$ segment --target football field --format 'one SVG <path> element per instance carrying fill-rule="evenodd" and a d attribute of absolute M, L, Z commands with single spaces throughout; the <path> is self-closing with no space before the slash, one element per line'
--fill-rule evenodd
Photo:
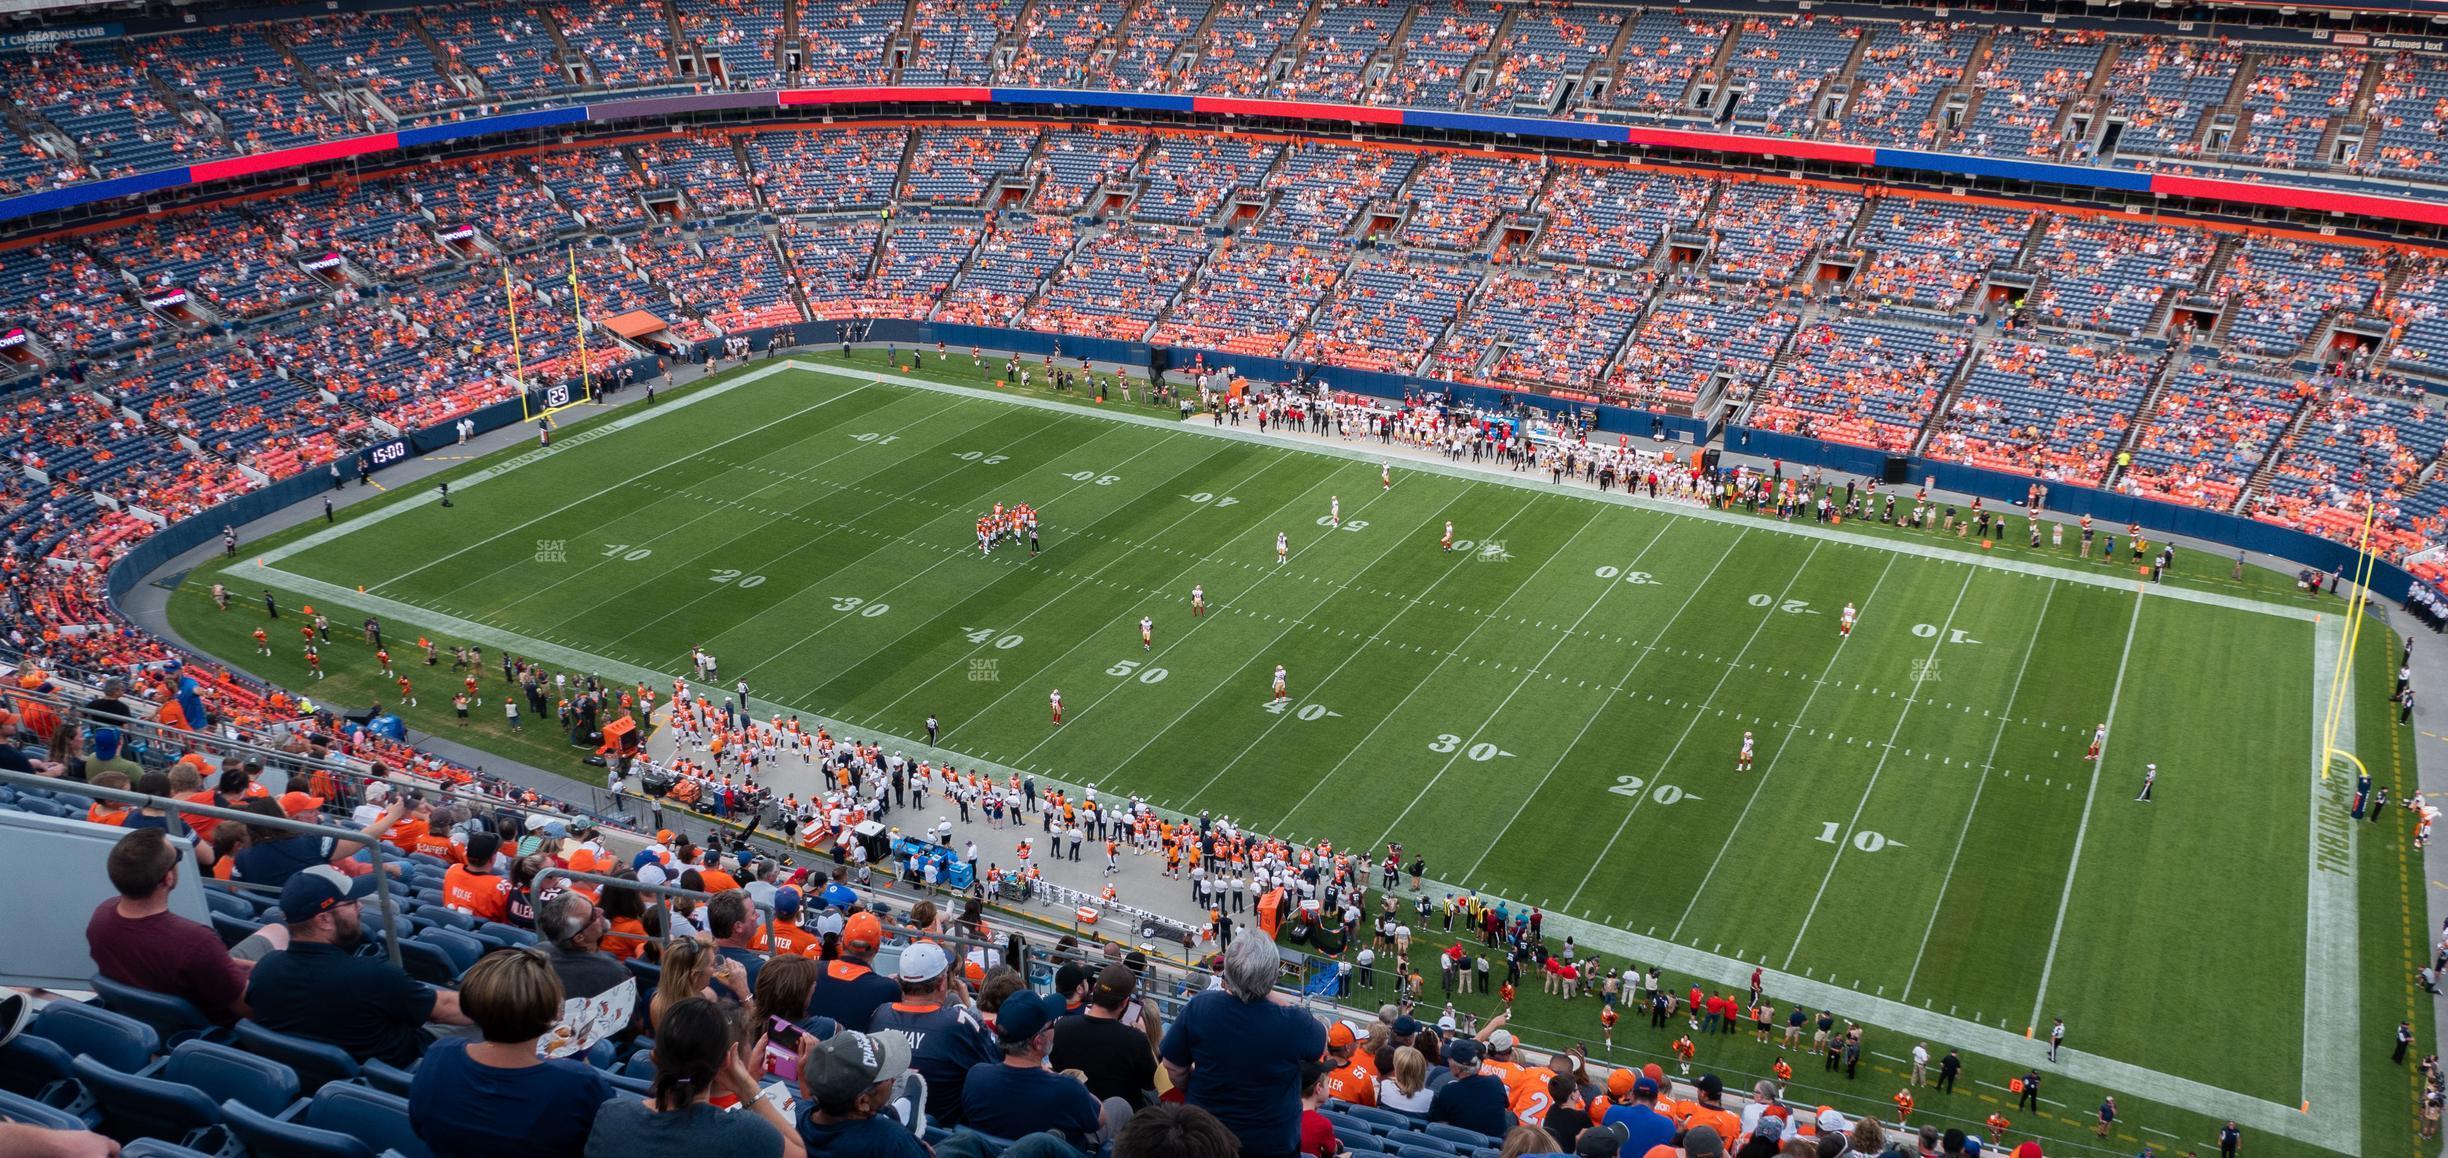
<path fill-rule="evenodd" d="M 399 639 L 408 625 L 667 688 L 699 645 L 767 706 L 916 749 L 930 713 L 953 763 L 1008 768 L 1356 852 L 1395 840 L 1427 857 L 1429 878 L 1539 907 L 1608 958 L 1718 962 L 1729 980 L 1758 966 L 1857 1001 L 1871 1023 L 2020 1037 L 2063 1017 L 2074 1048 L 2158 1079 L 2204 1114 L 2320 1104 L 2322 1129 L 2353 1130 L 2361 1107 L 2353 841 L 2325 840 L 2316 725 L 2339 649 L 2336 614 L 2273 592 L 2140 583 L 2130 566 L 1980 555 L 1934 535 L 1914 540 L 1553 489 L 1538 477 L 1396 460 L 1386 488 L 1374 445 L 1233 430 L 831 370 L 774 367 L 669 401 L 463 475 L 446 510 L 421 493 L 291 538 L 226 570 L 242 611 L 259 586 L 331 607 L 335 625 L 379 613 Z M 974 522 L 998 501 L 1040 511 L 1044 550 L 976 547 Z M 270 672 L 302 668 L 277 632 Z M 2100 723 L 2110 728 L 2101 760 L 2084 754 Z M 449 695 L 431 676 L 427 712 Z"/>

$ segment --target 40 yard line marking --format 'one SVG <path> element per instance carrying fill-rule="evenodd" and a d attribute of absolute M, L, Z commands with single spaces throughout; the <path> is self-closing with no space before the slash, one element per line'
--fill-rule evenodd
<path fill-rule="evenodd" d="M 1885 764 L 1895 749 L 1895 742 L 1917 701 L 1922 684 L 1916 683 L 1908 695 L 1854 812 L 1846 823 L 1844 834 L 1840 839 L 1782 967 L 1789 970 L 1807 935 L 1807 931 L 1842 858 L 1842 853 L 1868 804 Z M 1937 634 L 1932 637 L 1931 649 L 1924 661 L 1924 669 L 1934 662 L 1956 615 L 1980 569 L 1971 568 Z"/>
<path fill-rule="evenodd" d="M 1104 638 L 1107 627 L 1097 626 L 1087 632 L 1076 642 L 1057 656 L 1034 669 L 1031 676 L 1051 672 L 1080 648 Z M 986 717 L 1002 702 L 1021 688 L 1024 680 L 1013 680 L 1010 685 L 986 704 L 970 713 L 964 723 Z M 1232 540 L 1227 540 L 1225 546 L 1200 557 L 1162 583 L 1154 585 L 1154 590 L 1169 590 L 1183 577 L 1189 575 L 1223 549 L 1232 545 Z M 1256 471 L 1231 487 L 1236 490 L 1251 486 L 1268 471 L 1295 457 L 1289 454 L 1283 454 L 1271 459 L 1260 462 Z M 1120 688 L 1122 684 L 1118 682 L 1107 686 L 1105 690 L 1069 717 L 1068 723 L 1075 724 L 1090 709 Z M 1025 767 L 1030 756 L 1059 733 L 1059 729 L 1050 728 L 1042 738 L 1019 756 L 1006 762 Z M 1206 619 L 1202 617 L 1197 619 L 1177 637 L 1170 638 L 1160 655 L 1169 652 L 1175 644 L 1196 630 Z M 1322 480 L 1275 509 L 1279 512 L 1329 480 Z M 1189 515 L 1185 515 L 1166 526 L 1165 531 L 1203 509 L 1195 504 Z M 943 737 L 948 738 L 958 732 L 960 725 L 956 723 L 953 727 L 943 731 Z M 1263 573 L 1253 586 L 1263 582 L 1277 571 Z M 1269 512 L 1270 517 L 1277 512 Z"/>
<path fill-rule="evenodd" d="M 2094 805 L 2098 785 L 2109 747 L 2115 736 L 2116 708 L 2145 600 L 2137 594 L 2107 712 L 2111 732 L 2103 742 L 2099 758 L 2095 760 L 2068 867 L 2028 1025 L 2036 1026 L 2041 1019 L 2054 964 L 2080 863 L 2090 815 Z"/>
<path fill-rule="evenodd" d="M 1176 583 L 1181 576 L 1190 574 L 1190 569 L 1214 560 L 1225 551 L 1233 548 L 1241 537 L 1255 531 L 1262 533 L 1266 524 L 1279 518 L 1321 488 L 1330 484 L 1336 478 L 1330 470 L 1325 476 L 1253 521 L 1248 529 L 1229 536 L 1215 549 L 1200 557 L 1173 579 Z M 1283 573 L 1281 567 L 1263 570 L 1256 580 L 1229 599 L 1219 602 L 1213 610 L 1218 613 L 1234 608 L 1270 578 Z M 1216 615 L 1194 617 L 1189 626 L 1178 633 L 1168 633 L 1167 643 L 1155 653 L 1155 658 L 1161 658 L 1183 643 Z M 1074 722 L 1086 715 L 1098 705 L 1123 688 L 1124 684 L 1116 682 L 1087 701 L 1072 718 Z M 1050 729 L 1039 741 L 1008 763 L 1026 768 L 1030 758 L 1060 733 Z M 1355 508 L 1355 515 L 1363 511 L 1379 497 L 1390 491 L 1382 490 L 1365 498 Z M 972 719 L 983 717 L 1002 697 L 971 715 Z M 1041 671 L 1050 670 L 1054 664 L 1048 663 Z M 1287 453 L 1286 461 L 1299 456 Z M 952 732 L 948 731 L 943 734 L 949 736 Z"/>
<path fill-rule="evenodd" d="M 2013 718 L 2013 706 L 2045 621 L 2045 617 L 2058 584 L 2052 579 L 2044 597 L 2044 601 L 1999 719 L 1999 726 L 1983 764 L 1982 774 L 1976 781 L 1974 794 L 1941 880 L 1941 886 L 1899 1000 L 1908 1001 L 1927 947 L 1939 918 L 1952 877 L 1977 812 L 1977 807 L 2003 737 Z"/>

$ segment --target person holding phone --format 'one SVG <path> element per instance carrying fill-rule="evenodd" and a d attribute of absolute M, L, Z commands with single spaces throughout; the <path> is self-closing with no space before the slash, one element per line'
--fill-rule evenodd
<path fill-rule="evenodd" d="M 600 1105 L 585 1153 L 586 1158 L 698 1158 L 709 1153 L 731 1158 L 806 1158 L 806 1149 L 791 1121 L 773 1102 L 762 1097 L 755 1071 L 767 1043 L 762 1035 L 742 1033 L 738 1011 L 702 997 L 689 997 L 666 1008 L 658 1025 L 652 1057 L 656 1072 L 651 1093 L 643 1099 L 625 1092 Z M 728 1111 L 711 1104 L 718 1093 L 736 1099 L 742 1110 Z"/>

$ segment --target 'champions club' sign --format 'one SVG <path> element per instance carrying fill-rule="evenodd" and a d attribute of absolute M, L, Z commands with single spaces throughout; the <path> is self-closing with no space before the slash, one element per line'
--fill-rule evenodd
<path fill-rule="evenodd" d="M 122 35 L 123 25 L 116 23 L 31 29 L 0 34 L 0 52 L 19 53 L 43 53 L 52 51 L 61 45 L 118 38 Z"/>

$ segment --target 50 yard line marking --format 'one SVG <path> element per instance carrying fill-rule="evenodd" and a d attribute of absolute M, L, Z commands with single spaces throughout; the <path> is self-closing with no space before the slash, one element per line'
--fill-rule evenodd
<path fill-rule="evenodd" d="M 2046 614 L 2058 584 L 2051 579 L 2029 641 L 2013 682 L 1979 778 L 1963 824 L 1942 876 L 1940 889 L 1899 1000 L 1908 1001 L 1928 944 L 1938 922 L 1952 877 L 1977 812 L 1977 807 L 2003 737 L 2012 720 L 2012 708 L 2044 624 Z"/>
<path fill-rule="evenodd" d="M 1453 879 L 1466 882 L 1475 879 L 1478 870 L 1531 803 L 1541 794 L 1555 772 L 1579 745 L 1581 741 L 1649 655 L 1657 649 L 1655 639 L 1640 650 L 1620 678 L 1608 689 L 1597 710 L 1593 711 L 1533 788 L 1522 796 L 1514 814 L 1501 826 L 1494 830 L 1496 835 L 1469 868 Z M 1710 582 L 1745 536 L 1739 530 L 1728 542 L 1718 561 L 1693 586 L 1680 605 L 1656 630 L 1661 639 L 1700 592 L 1707 589 Z M 1619 580 L 1609 580 L 1610 589 Z"/>
<path fill-rule="evenodd" d="M 2036 1025 L 2041 1020 L 2056 953 L 2060 943 L 2087 832 L 2088 820 L 2093 808 L 2101 772 L 2105 765 L 2110 742 L 2114 741 L 2117 704 L 2145 600 L 2137 595 L 2107 710 L 2110 732 L 2103 742 L 2099 758 L 2095 760 L 2068 867 L 2028 1025 Z"/>
<path fill-rule="evenodd" d="M 1200 557 L 1173 578 L 1173 582 L 1233 547 L 1237 540 L 1253 531 L 1261 533 L 1267 523 L 1277 520 L 1320 488 L 1334 481 L 1335 475 L 1330 470 L 1326 475 L 1253 521 L 1248 528 L 1226 537 L 1217 548 Z M 1195 616 L 1190 625 L 1179 633 L 1168 633 L 1167 642 L 1155 652 L 1155 658 L 1162 658 L 1184 643 L 1214 616 Z M 1263 570 L 1259 577 L 1229 599 L 1219 602 L 1213 610 L 1220 612 L 1233 608 L 1272 577 L 1282 573 L 1281 568 Z M 1072 717 L 1074 723 L 1123 688 L 1124 684 L 1118 682 L 1107 687 L 1085 703 Z M 1011 765 L 1025 768 L 1029 759 L 1060 733 L 1051 731 L 1018 756 L 1008 761 Z M 1386 491 L 1381 491 L 1364 499 L 1355 509 L 1355 515 L 1364 510 Z M 971 715 L 971 719 L 981 718 L 1003 698 L 999 697 Z M 1061 657 L 1038 670 L 1049 672 Z M 958 729 L 957 725 L 943 734 L 948 736 Z M 1286 459 L 1298 457 L 1287 453 Z"/>
<path fill-rule="evenodd" d="M 1849 817 L 1821 882 L 1806 913 L 1782 968 L 1788 971 L 1807 936 L 1808 928 L 1841 861 L 1843 851 L 1867 806 L 1886 763 L 1895 750 L 1895 744 L 1918 699 L 1923 683 L 1917 681 L 1907 697 L 1853 814 Z M 1930 651 L 1923 662 L 1924 669 L 1934 662 L 1965 596 L 1980 570 L 1971 567 L 1957 597 L 1932 640 Z"/>

